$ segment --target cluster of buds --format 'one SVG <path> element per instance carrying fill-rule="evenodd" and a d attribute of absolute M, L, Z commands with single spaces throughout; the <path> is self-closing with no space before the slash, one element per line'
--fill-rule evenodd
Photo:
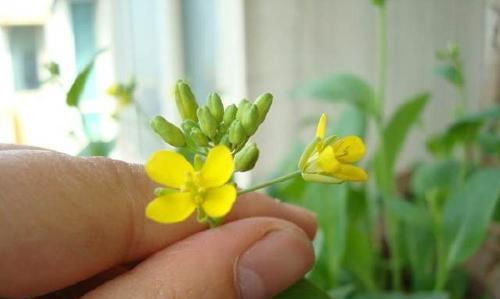
<path fill-rule="evenodd" d="M 188 149 L 198 155 L 206 156 L 210 149 L 220 145 L 227 146 L 234 158 L 235 170 L 242 172 L 253 169 L 259 157 L 259 151 L 257 145 L 253 142 L 249 142 L 250 137 L 254 135 L 266 116 L 272 104 L 273 98 L 271 94 L 266 93 L 258 97 L 254 103 L 244 99 L 237 106 L 233 104 L 225 107 L 219 95 L 214 92 L 209 94 L 206 105 L 199 105 L 190 87 L 186 82 L 179 80 L 175 87 L 175 99 L 177 108 L 182 119 L 180 128 L 161 116 L 154 117 L 151 122 L 151 127 L 165 142 L 174 147 Z"/>

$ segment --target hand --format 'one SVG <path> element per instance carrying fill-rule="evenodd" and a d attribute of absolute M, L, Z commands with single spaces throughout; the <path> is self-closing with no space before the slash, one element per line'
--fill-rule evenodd
<path fill-rule="evenodd" d="M 279 202 L 263 195 L 251 194 L 239 198 L 223 226 L 208 230 L 193 219 L 180 224 L 164 225 L 155 223 L 144 217 L 144 207 L 153 197 L 154 186 L 145 175 L 141 166 L 102 158 L 77 158 L 42 149 L 14 146 L 0 145 L 0 297 L 31 297 L 51 293 L 45 298 L 70 298 L 83 296 L 91 298 L 270 298 L 301 278 L 313 265 L 314 255 L 310 241 L 316 232 L 315 217 L 303 209 Z"/>

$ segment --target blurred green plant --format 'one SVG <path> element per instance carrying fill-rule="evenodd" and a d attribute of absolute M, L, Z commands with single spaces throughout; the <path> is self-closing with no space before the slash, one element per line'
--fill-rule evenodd
<path fill-rule="evenodd" d="M 83 111 L 81 106 L 84 93 L 90 76 L 94 68 L 95 62 L 101 53 L 107 50 L 99 50 L 94 54 L 90 60 L 74 79 L 66 93 L 66 105 L 71 108 L 75 109 L 79 113 L 81 127 L 85 140 L 83 140 L 84 145 L 78 154 L 80 156 L 108 156 L 114 148 L 116 144 L 116 140 L 103 140 L 100 134 L 95 134 L 91 127 L 88 114 Z M 116 83 L 108 88 L 107 93 L 116 100 L 116 108 L 111 117 L 117 119 L 126 107 L 133 106 L 135 107 L 138 119 L 147 119 L 147 116 L 135 99 L 134 96 L 136 89 L 136 81 L 132 77 L 127 83 Z M 50 75 L 43 83 L 56 84 L 63 89 L 66 89 L 61 79 L 61 74 L 59 65 L 55 62 L 50 62 L 44 65 L 44 67 Z"/>
<path fill-rule="evenodd" d="M 402 148 L 411 130 L 418 121 L 430 99 L 430 93 L 424 92 L 410 97 L 401 104 L 389 118 L 384 115 L 387 54 L 386 1 L 373 0 L 373 5 L 377 12 L 377 84 L 373 87 L 363 79 L 353 74 L 336 74 L 306 82 L 295 89 L 292 95 L 302 98 L 311 98 L 336 104 L 342 103 L 346 107 L 337 123 L 332 127 L 336 134 L 366 136 L 368 123 L 374 123 L 378 146 L 371 159 L 370 169 L 375 178 L 368 186 L 350 184 L 325 186 L 304 183 L 297 179 L 273 187 L 270 191 L 272 196 L 309 208 L 318 214 L 319 232 L 315 245 L 317 252 L 317 263 L 307 278 L 334 298 L 464 298 L 468 280 L 463 263 L 479 249 L 494 215 L 500 215 L 498 200 L 500 189 L 500 170 L 498 166 L 500 150 L 499 124 L 500 106 L 493 106 L 476 113 L 469 113 L 464 72 L 459 47 L 453 43 L 437 53 L 439 65 L 434 72 L 445 79 L 457 92 L 454 119 L 444 132 L 430 137 L 426 148 L 435 159 L 420 162 L 412 169 L 410 182 L 404 193 L 397 191 L 406 186 L 398 186 L 395 166 Z M 300 153 L 296 148 L 283 163 L 282 168 L 287 169 Z"/>

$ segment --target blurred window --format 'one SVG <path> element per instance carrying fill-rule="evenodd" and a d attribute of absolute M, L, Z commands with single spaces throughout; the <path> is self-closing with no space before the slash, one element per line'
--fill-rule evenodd
<path fill-rule="evenodd" d="M 8 39 L 13 69 L 14 89 L 18 91 L 37 89 L 40 85 L 39 74 L 39 51 L 41 51 L 43 38 L 43 26 L 12 26 L 7 29 L 8 35 Z"/>
<path fill-rule="evenodd" d="M 215 88 L 216 72 L 216 48 L 218 29 L 217 31 L 216 9 L 217 1 L 213 0 L 183 0 L 181 3 L 182 13 L 183 43 L 185 71 L 187 79 L 197 96 L 199 101 L 203 102 L 210 91 Z"/>
<path fill-rule="evenodd" d="M 96 44 L 95 12 L 95 2 L 90 0 L 71 1 L 71 14 L 72 26 L 74 37 L 75 51 L 76 65 L 79 72 L 85 68 L 97 51 Z M 83 101 L 96 99 L 97 93 L 96 79 L 93 71 L 87 82 L 82 98 Z"/>

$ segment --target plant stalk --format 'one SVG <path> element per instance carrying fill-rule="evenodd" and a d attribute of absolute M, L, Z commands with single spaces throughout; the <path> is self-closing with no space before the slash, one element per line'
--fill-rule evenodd
<path fill-rule="evenodd" d="M 381 155 L 380 160 L 382 171 L 380 180 L 382 184 L 382 197 L 385 202 L 395 191 L 393 169 L 388 169 L 385 147 L 384 120 L 384 104 L 386 83 L 387 57 L 387 37 L 386 8 L 385 3 L 376 6 L 377 10 L 377 78 L 376 101 L 377 108 L 376 123 L 380 146 L 380 151 Z M 392 288 L 395 290 L 401 290 L 401 260 L 398 243 L 399 233 L 397 219 L 388 208 L 387 204 L 384 203 L 384 208 L 385 222 L 388 235 L 388 243 L 391 255 L 390 264 L 391 268 Z"/>
<path fill-rule="evenodd" d="M 240 195 L 258 190 L 266 187 L 292 179 L 301 174 L 301 173 L 300 169 L 296 171 L 279 177 L 274 179 L 254 186 L 240 191 L 239 190 L 238 195 Z"/>

